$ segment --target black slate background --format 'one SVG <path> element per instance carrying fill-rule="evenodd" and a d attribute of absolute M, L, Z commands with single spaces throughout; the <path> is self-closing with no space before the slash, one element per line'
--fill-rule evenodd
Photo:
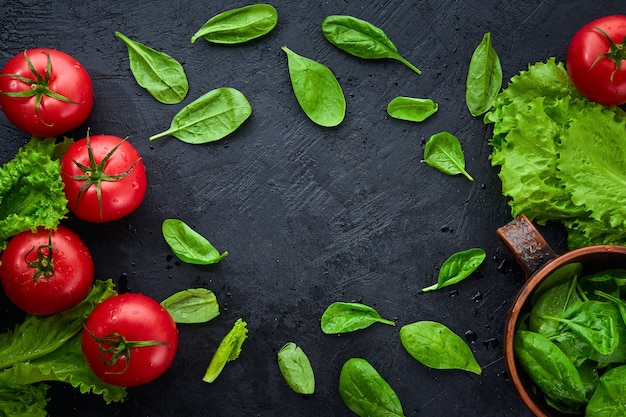
<path fill-rule="evenodd" d="M 340 368 L 349 357 L 365 357 L 398 393 L 407 416 L 530 416 L 508 380 L 502 353 L 502 334 L 507 307 L 524 279 L 494 232 L 511 218 L 495 169 L 489 165 L 489 128 L 468 113 L 464 102 L 465 78 L 471 52 L 489 30 L 502 62 L 505 81 L 534 62 L 553 56 L 564 61 L 569 40 L 578 28 L 593 18 L 626 11 L 623 1 L 491 0 L 274 1 L 280 23 L 270 35 L 240 46 L 219 46 L 199 39 L 193 46 L 188 39 L 211 15 L 249 3 L 229 1 L 9 1 L 0 7 L 0 59 L 2 63 L 29 47 L 52 47 L 70 53 L 86 66 L 94 82 L 95 107 L 86 125 L 69 134 L 78 140 L 90 126 L 92 134 L 104 133 L 127 137 L 141 152 L 148 170 L 149 189 L 143 206 L 129 217 L 109 224 L 85 224 L 71 217 L 65 222 L 82 236 L 92 251 L 99 279 L 111 278 L 123 288 L 162 299 L 176 291 L 201 285 L 214 291 L 222 308 L 221 316 L 204 325 L 180 326 L 180 349 L 173 366 L 160 380 L 129 390 L 126 402 L 107 406 L 99 396 L 82 395 L 70 386 L 54 384 L 48 409 L 51 416 L 300 416 L 351 416 L 336 390 Z M 147 137 L 166 129 L 175 112 L 210 89 L 225 86 L 237 88 L 249 98 L 254 114 L 237 132 L 217 143 L 191 146 L 169 137 L 150 142 Z M 312 124 L 301 111 L 292 92 L 282 45 L 332 68 L 347 97 L 347 115 L 340 127 L 328 129 Z M 399 343 L 398 327 L 419 320 L 439 320 L 460 335 L 473 334 L 468 340 L 483 370 L 482 375 L 428 369 L 411 358 Z M 168 106 L 157 102 L 136 84 L 129 70 L 125 45 L 113 35 L 115 30 L 179 59 L 187 73 L 191 87 L 185 103 Z M 327 43 L 319 29 L 324 16 L 348 13 L 384 28 L 401 53 L 424 72 L 420 77 L 395 60 L 367 61 L 350 56 Z M 180 218 L 230 255 L 217 266 L 199 267 L 178 263 L 161 237 L 160 226 L 164 218 Z M 319 325 L 320 314 L 332 301 L 361 301 L 397 322 L 397 327 L 380 325 L 342 336 L 322 335 Z M 424 142 L 434 133 L 446 130 L 460 138 L 473 184 L 462 176 L 448 177 L 422 163 Z M 291 392 L 276 367 L 276 352 L 287 341 L 297 342 L 308 354 L 316 373 L 317 392 L 308 398 Z M 454 287 L 425 295 L 420 289 L 435 282 L 439 266 L 452 253 L 472 247 L 483 247 L 489 256 L 476 274 Z M 228 364 L 213 385 L 200 381 L 220 340 L 239 316 L 248 322 L 249 335 L 239 359 Z M 420 125 L 389 118 L 385 105 L 398 95 L 431 98 L 440 104 L 438 113 Z M 10 160 L 29 137 L 0 116 L 0 163 Z M 11 329 L 21 315 L 2 297 L 1 329 Z M 563 231 L 552 225 L 541 229 L 558 253 L 565 250 Z"/>

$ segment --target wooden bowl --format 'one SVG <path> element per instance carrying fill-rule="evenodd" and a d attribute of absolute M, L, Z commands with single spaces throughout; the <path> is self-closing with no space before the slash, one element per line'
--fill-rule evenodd
<path fill-rule="evenodd" d="M 563 266 L 573 263 L 581 263 L 583 267 L 583 276 L 600 270 L 614 268 L 626 268 L 626 246 L 610 245 L 602 245 L 590 246 L 573 250 L 560 255 L 555 254 L 543 237 L 526 216 L 521 215 L 496 231 L 524 271 L 527 280 L 514 299 L 508 313 L 505 327 L 504 348 L 505 359 L 511 381 L 526 406 L 538 417 L 559 417 L 572 416 L 564 414 L 547 405 L 541 394 L 535 394 L 532 383 L 515 358 L 513 348 L 513 342 L 518 320 L 530 309 L 530 301 L 534 292 L 542 282 L 554 272 Z"/>

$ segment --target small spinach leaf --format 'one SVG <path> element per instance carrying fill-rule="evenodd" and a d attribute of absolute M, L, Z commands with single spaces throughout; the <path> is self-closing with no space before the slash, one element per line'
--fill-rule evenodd
<path fill-rule="evenodd" d="M 397 395 L 391 387 L 376 370 L 375 368 L 364 359 L 360 358 L 350 358 L 343 366 L 340 373 L 339 384 L 339 392 L 341 397 L 348 408 L 360 417 L 404 417 L 403 410 L 399 399 Z"/>
<path fill-rule="evenodd" d="M 371 307 L 360 303 L 335 302 L 326 308 L 321 318 L 321 327 L 324 334 L 336 334 L 350 332 L 366 328 L 377 322 L 390 325 L 395 327 L 395 322 L 382 318 L 378 312 Z"/>
<path fill-rule="evenodd" d="M 223 87 L 208 92 L 183 108 L 180 112 L 175 115 L 168 130 L 152 136 L 148 139 L 153 140 L 164 136 L 171 135 L 186 143 L 197 144 L 205 143 L 219 140 L 233 132 L 251 115 L 252 109 L 246 97 L 239 91 L 233 88 Z"/>
<path fill-rule="evenodd" d="M 443 324 L 431 321 L 420 321 L 403 326 L 400 330 L 400 338 L 402 344 L 410 355 L 425 366 L 436 369 L 460 369 L 481 375 L 482 370 L 469 347 L 462 339 Z"/>
<path fill-rule="evenodd" d="M 453 175 L 462 174 L 471 181 L 475 181 L 465 169 L 465 158 L 459 140 L 453 135 L 447 132 L 441 132 L 431 136 L 427 142 L 424 149 L 424 161 L 430 166 L 439 170 L 448 175 Z"/>
<path fill-rule="evenodd" d="M 486 33 L 481 42 L 474 51 L 470 61 L 466 84 L 466 103 L 470 113 L 474 116 L 478 116 L 483 114 L 493 107 L 494 102 L 502 86 L 502 70 L 500 61 L 496 51 L 492 46 L 490 33 Z"/>
<path fill-rule="evenodd" d="M 217 263 L 223 259 L 229 253 L 226 251 L 220 254 L 209 241 L 181 220 L 175 219 L 165 219 L 162 225 L 162 231 L 164 238 L 174 253 L 181 261 L 192 264 L 205 265 Z"/>
<path fill-rule="evenodd" d="M 420 122 L 425 120 L 438 111 L 438 104 L 431 99 L 427 99 L 407 97 L 396 97 L 387 105 L 387 111 L 390 116 L 397 119 L 416 122 Z"/>
<path fill-rule="evenodd" d="M 260 3 L 246 6 L 225 11 L 214 16 L 210 19 L 195 33 L 191 39 L 191 43 L 194 43 L 197 39 L 201 37 L 210 42 L 222 44 L 236 44 L 243 43 L 267 34 L 277 25 L 278 19 L 278 15 L 276 10 L 272 5 Z"/>
<path fill-rule="evenodd" d="M 241 348 L 247 336 L 248 331 L 246 322 L 239 318 L 235 323 L 233 327 L 221 342 L 213 356 L 204 376 L 202 380 L 209 383 L 213 383 L 221 373 L 226 364 L 227 363 L 238 358 L 241 351 Z"/>
<path fill-rule="evenodd" d="M 600 377 L 599 384 L 586 407 L 585 412 L 585 417 L 604 417 L 614 415 L 619 415 L 619 410 L 626 410 L 626 397 L 624 389 L 624 381 L 626 381 L 626 365 L 622 365 L 609 370 Z"/>
<path fill-rule="evenodd" d="M 375 59 L 390 58 L 401 62 L 418 74 L 422 72 L 398 53 L 397 48 L 383 30 L 366 21 L 352 16 L 342 15 L 332 15 L 325 18 L 321 27 L 323 35 L 330 43 L 348 53 L 355 56 L 366 59 Z"/>
<path fill-rule="evenodd" d="M 345 117 L 346 103 L 343 92 L 339 83 L 330 69 L 323 64 L 297 54 L 285 46 L 281 49 L 287 54 L 289 73 L 294 93 L 298 102 L 305 113 L 316 124 L 326 127 L 331 127 L 339 125 Z"/>
<path fill-rule="evenodd" d="M 175 104 L 179 103 L 186 97 L 188 90 L 188 80 L 181 64 L 173 58 L 168 55 L 129 38 L 119 32 L 115 32 L 115 35 L 124 42 L 127 47 L 131 71 L 138 84 L 145 89 L 158 101 L 165 104 Z"/>
<path fill-rule="evenodd" d="M 472 248 L 467 250 L 453 254 L 446 260 L 440 269 L 438 276 L 438 282 L 433 285 L 422 289 L 423 292 L 435 290 L 455 284 L 470 276 L 483 262 L 486 258 L 486 254 L 484 250 L 480 248 Z"/>
<path fill-rule="evenodd" d="M 559 349 L 557 345 L 544 336 L 530 331 L 517 331 L 514 337 L 514 353 L 523 368 L 547 397 L 558 403 L 569 402 L 577 404 L 582 404 L 586 402 L 585 387 L 578 371 L 574 365 L 568 358 L 564 352 Z"/>
<path fill-rule="evenodd" d="M 277 358 L 280 371 L 286 382 L 294 392 L 301 394 L 313 394 L 315 390 L 315 380 L 314 373 L 309 360 L 307 356 L 301 348 L 292 342 L 288 342 L 278 351 Z"/>
<path fill-rule="evenodd" d="M 210 290 L 203 288 L 191 288 L 176 293 L 162 301 L 161 304 L 170 314 L 176 323 L 183 323 L 187 324 L 196 323 L 204 323 L 209 321 L 216 317 L 220 314 L 219 307 L 215 294 Z"/>

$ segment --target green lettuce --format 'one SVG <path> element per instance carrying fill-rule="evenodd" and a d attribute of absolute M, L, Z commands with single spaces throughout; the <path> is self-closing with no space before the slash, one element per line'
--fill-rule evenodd
<path fill-rule="evenodd" d="M 51 229 L 55 228 L 67 213 L 67 202 L 63 190 L 63 184 L 60 174 L 60 163 L 57 157 L 58 148 L 54 139 L 41 139 L 33 138 L 21 148 L 15 157 L 0 168 L 0 249 L 4 248 L 8 238 L 26 230 L 34 230 L 39 226 Z"/>
<path fill-rule="evenodd" d="M 534 64 L 514 77 L 497 98 L 493 108 L 485 115 L 484 123 L 493 124 L 492 151 L 490 158 L 492 165 L 500 167 L 499 176 L 502 182 L 502 193 L 508 197 L 513 217 L 522 213 L 541 224 L 553 221 L 562 223 L 568 232 L 568 246 L 572 248 L 593 244 L 608 243 L 626 245 L 626 170 L 626 114 L 618 107 L 606 107 L 583 98 L 571 83 L 563 64 L 552 58 L 547 61 Z"/>
<path fill-rule="evenodd" d="M 126 393 L 125 389 L 104 383 L 91 371 L 82 354 L 80 338 L 84 321 L 96 305 L 116 293 L 111 280 L 104 281 L 96 280 L 89 294 L 77 306 L 64 312 L 44 317 L 28 315 L 22 323 L 17 325 L 14 331 L 0 335 L 0 416 L 46 417 L 45 407 L 48 401 L 46 393 L 48 386 L 47 382 L 58 381 L 68 383 L 82 392 L 101 395 L 106 403 L 124 400 Z"/>

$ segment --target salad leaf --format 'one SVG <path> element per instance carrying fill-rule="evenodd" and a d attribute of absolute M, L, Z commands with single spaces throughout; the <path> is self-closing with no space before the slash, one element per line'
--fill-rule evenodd
<path fill-rule="evenodd" d="M 182 65 L 175 59 L 163 52 L 159 51 L 139 42 L 135 41 L 116 31 L 115 35 L 125 43 L 128 51 L 131 72 L 138 84 L 149 92 L 158 101 L 165 104 L 176 104 L 182 102 L 188 92 L 188 81 Z"/>
<path fill-rule="evenodd" d="M 426 143 L 424 150 L 424 161 L 430 166 L 439 170 L 448 175 L 453 175 L 462 174 L 471 181 L 474 181 L 473 177 L 465 170 L 465 157 L 460 143 L 457 137 L 448 132 L 441 132 L 431 136 Z"/>
<path fill-rule="evenodd" d="M 183 262 L 192 264 L 205 265 L 217 263 L 229 254 L 226 250 L 221 254 L 208 240 L 185 223 L 178 219 L 165 219 L 162 224 L 162 233 L 164 238 L 176 256 Z"/>
<path fill-rule="evenodd" d="M 187 324 L 208 322 L 220 314 L 219 307 L 215 294 L 210 290 L 203 288 L 191 288 L 175 293 L 164 300 L 160 303 L 170 314 L 176 323 L 185 323 Z"/>
<path fill-rule="evenodd" d="M 313 394 L 315 391 L 315 378 L 313 370 L 309 360 L 306 354 L 299 346 L 292 342 L 288 342 L 281 348 L 277 354 L 277 359 L 280 371 L 289 387 L 295 392 L 301 394 Z"/>
<path fill-rule="evenodd" d="M 423 292 L 432 291 L 458 283 L 471 275 L 483 262 L 486 258 L 486 254 L 484 250 L 480 248 L 472 248 L 459 252 L 453 254 L 444 262 L 439 271 L 437 283 L 422 289 Z"/>
<path fill-rule="evenodd" d="M 393 326 L 396 326 L 394 321 L 382 318 L 376 310 L 369 306 L 360 303 L 344 302 L 334 302 L 326 308 L 322 315 L 320 322 L 323 333 L 328 334 L 336 334 L 350 332 L 366 328 L 377 322 Z"/>
<path fill-rule="evenodd" d="M 502 70 L 500 61 L 497 53 L 493 47 L 491 41 L 491 34 L 487 32 L 471 57 L 466 84 L 466 103 L 470 113 L 474 116 L 478 116 L 483 114 L 491 108 L 495 99 L 499 92 L 502 85 Z"/>
<path fill-rule="evenodd" d="M 69 383 L 83 393 L 91 392 L 102 396 L 107 403 L 124 400 L 126 393 L 125 389 L 104 383 L 92 372 L 83 357 L 80 342 L 83 323 L 96 305 L 116 293 L 111 280 L 104 281 L 96 280 L 89 294 L 74 308 L 54 315 L 41 317 L 28 315 L 22 323 L 16 326 L 15 331 L 0 334 L 0 410 L 12 410 L 7 415 L 35 417 L 45 417 L 47 382 L 59 381 Z"/>
<path fill-rule="evenodd" d="M 275 28 L 278 22 L 278 14 L 275 8 L 268 4 L 259 3 L 228 10 L 218 14 L 209 19 L 191 38 L 191 43 L 195 43 L 196 40 L 201 37 L 210 42 L 221 44 L 240 44 L 265 35 Z"/>
<path fill-rule="evenodd" d="M 4 249 L 8 238 L 27 230 L 34 230 L 39 226 L 51 229 L 55 228 L 67 213 L 67 202 L 63 189 L 63 183 L 61 179 L 59 161 L 52 158 L 56 151 L 55 139 L 43 139 L 33 138 L 20 149 L 14 158 L 0 168 L 0 249 Z"/>
<path fill-rule="evenodd" d="M 205 382 L 210 383 L 214 382 L 221 373 L 226 364 L 227 363 L 238 358 L 241 351 L 241 348 L 247 336 L 248 331 L 246 322 L 239 318 L 235 323 L 232 329 L 227 334 L 221 342 L 213 356 L 204 376 L 202 380 Z"/>
<path fill-rule="evenodd" d="M 625 181 L 623 144 L 625 139 L 626 114 L 620 107 L 606 107 L 583 98 L 576 90 L 568 76 L 564 64 L 551 58 L 546 62 L 539 62 L 512 78 L 510 83 L 496 98 L 493 109 L 484 116 L 484 123 L 493 124 L 493 136 L 490 142 L 493 148 L 490 158 L 492 165 L 500 167 L 503 194 L 508 197 L 513 217 L 523 213 L 532 220 L 542 225 L 552 221 L 562 222 L 568 233 L 568 245 L 570 249 L 593 244 L 626 244 L 626 208 L 623 204 L 625 193 L 623 187 Z"/>

